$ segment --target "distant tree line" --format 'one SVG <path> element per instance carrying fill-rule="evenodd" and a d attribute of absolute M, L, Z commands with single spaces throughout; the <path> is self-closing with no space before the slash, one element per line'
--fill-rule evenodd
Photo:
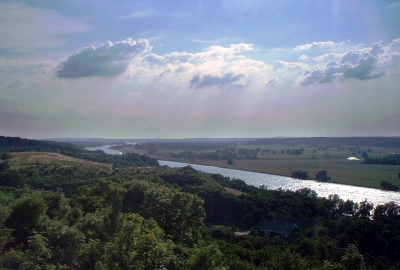
<path fill-rule="evenodd" d="M 62 150 L 71 151 L 80 151 L 77 147 L 69 143 L 63 143 L 50 141 L 36 140 L 25 139 L 18 137 L 14 137 L 0 136 L 0 153 L 3 152 L 58 152 Z"/>
<path fill-rule="evenodd" d="M 367 164 L 371 164 L 390 165 L 400 165 L 400 154 L 393 154 L 383 157 L 377 157 L 373 158 L 369 157 L 366 157 L 362 163 Z"/>

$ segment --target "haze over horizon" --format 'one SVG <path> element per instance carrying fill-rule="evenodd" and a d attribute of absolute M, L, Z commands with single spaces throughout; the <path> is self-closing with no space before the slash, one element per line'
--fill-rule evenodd
<path fill-rule="evenodd" d="M 400 0 L 361 0 L 347 1 L 289 0 L 275 1 L 271 0 L 171 1 L 138 0 L 62 1 L 3 0 L 0 5 L 0 135 L 29 138 L 206 138 L 356 136 L 400 136 Z"/>

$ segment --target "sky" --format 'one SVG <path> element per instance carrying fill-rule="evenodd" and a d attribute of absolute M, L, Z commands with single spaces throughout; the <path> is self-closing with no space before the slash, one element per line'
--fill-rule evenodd
<path fill-rule="evenodd" d="M 300 137 L 335 136 L 400 136 L 400 1 L 396 0 L 207 0 L 201 1 L 109 0 L 0 0 L 0 135 L 30 138 L 229 138 L 291 136 Z"/>

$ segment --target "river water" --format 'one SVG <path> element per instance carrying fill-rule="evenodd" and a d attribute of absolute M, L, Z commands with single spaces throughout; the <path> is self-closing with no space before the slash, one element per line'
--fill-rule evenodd
<path fill-rule="evenodd" d="M 303 188 L 309 188 L 317 192 L 319 197 L 328 197 L 329 195 L 336 194 L 343 200 L 351 200 L 358 203 L 366 199 L 374 204 L 374 206 L 386 203 L 393 200 L 396 204 L 400 204 L 400 192 L 384 191 L 376 189 L 329 183 L 323 183 L 310 180 L 300 180 L 282 176 L 260 173 L 238 170 L 201 165 L 176 162 L 159 160 L 160 165 L 162 166 L 166 165 L 170 167 L 182 167 L 190 165 L 195 169 L 207 173 L 211 173 L 220 174 L 227 177 L 244 180 L 248 184 L 258 187 L 262 185 L 266 186 L 268 189 L 275 190 L 279 188 L 286 189 L 294 191 Z M 122 155 L 122 152 L 110 149 L 109 148 L 113 145 L 104 145 L 106 146 L 90 147 L 84 149 L 91 151 L 101 150 L 108 154 Z"/>
<path fill-rule="evenodd" d="M 400 204 L 400 192 L 384 191 L 376 189 L 329 183 L 323 183 L 310 180 L 299 180 L 288 177 L 245 171 L 201 165 L 159 160 L 160 165 L 162 166 L 166 165 L 170 167 L 182 167 L 190 165 L 195 169 L 207 173 L 211 173 L 220 174 L 224 176 L 243 180 L 248 184 L 258 187 L 262 185 L 266 186 L 268 189 L 275 190 L 279 188 L 286 189 L 294 191 L 305 187 L 313 190 L 317 193 L 319 197 L 327 197 L 332 194 L 337 194 L 342 200 L 352 200 L 358 203 L 366 199 L 371 202 L 376 206 L 393 200 L 396 204 Z"/>
<path fill-rule="evenodd" d="M 107 154 L 118 155 L 122 155 L 122 152 L 111 149 L 109 148 L 115 145 L 103 145 L 105 146 L 92 147 L 88 147 L 84 150 L 93 151 L 101 150 Z"/>

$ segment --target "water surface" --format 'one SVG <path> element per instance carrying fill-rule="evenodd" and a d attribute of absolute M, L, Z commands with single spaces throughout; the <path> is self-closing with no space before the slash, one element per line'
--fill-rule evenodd
<path fill-rule="evenodd" d="M 341 199 L 346 200 L 348 199 L 358 203 L 366 199 L 374 204 L 374 206 L 388 202 L 393 200 L 396 204 L 400 204 L 400 192 L 384 191 L 376 189 L 361 187 L 330 183 L 323 183 L 310 180 L 300 180 L 282 176 L 260 173 L 238 170 L 201 165 L 176 162 L 158 160 L 161 166 L 166 165 L 170 167 L 182 167 L 190 165 L 195 169 L 208 173 L 217 173 L 227 177 L 240 179 L 251 185 L 258 187 L 262 185 L 266 186 L 269 189 L 275 190 L 279 188 L 286 189 L 294 191 L 305 187 L 309 188 L 317 192 L 318 196 L 323 197 L 327 197 L 332 194 L 337 194 Z"/>
<path fill-rule="evenodd" d="M 122 155 L 122 152 L 111 149 L 108 149 L 113 146 L 115 145 L 103 145 L 105 146 L 89 147 L 85 148 L 85 150 L 91 151 L 95 151 L 100 150 L 106 153 L 107 154 L 118 155 Z"/>

